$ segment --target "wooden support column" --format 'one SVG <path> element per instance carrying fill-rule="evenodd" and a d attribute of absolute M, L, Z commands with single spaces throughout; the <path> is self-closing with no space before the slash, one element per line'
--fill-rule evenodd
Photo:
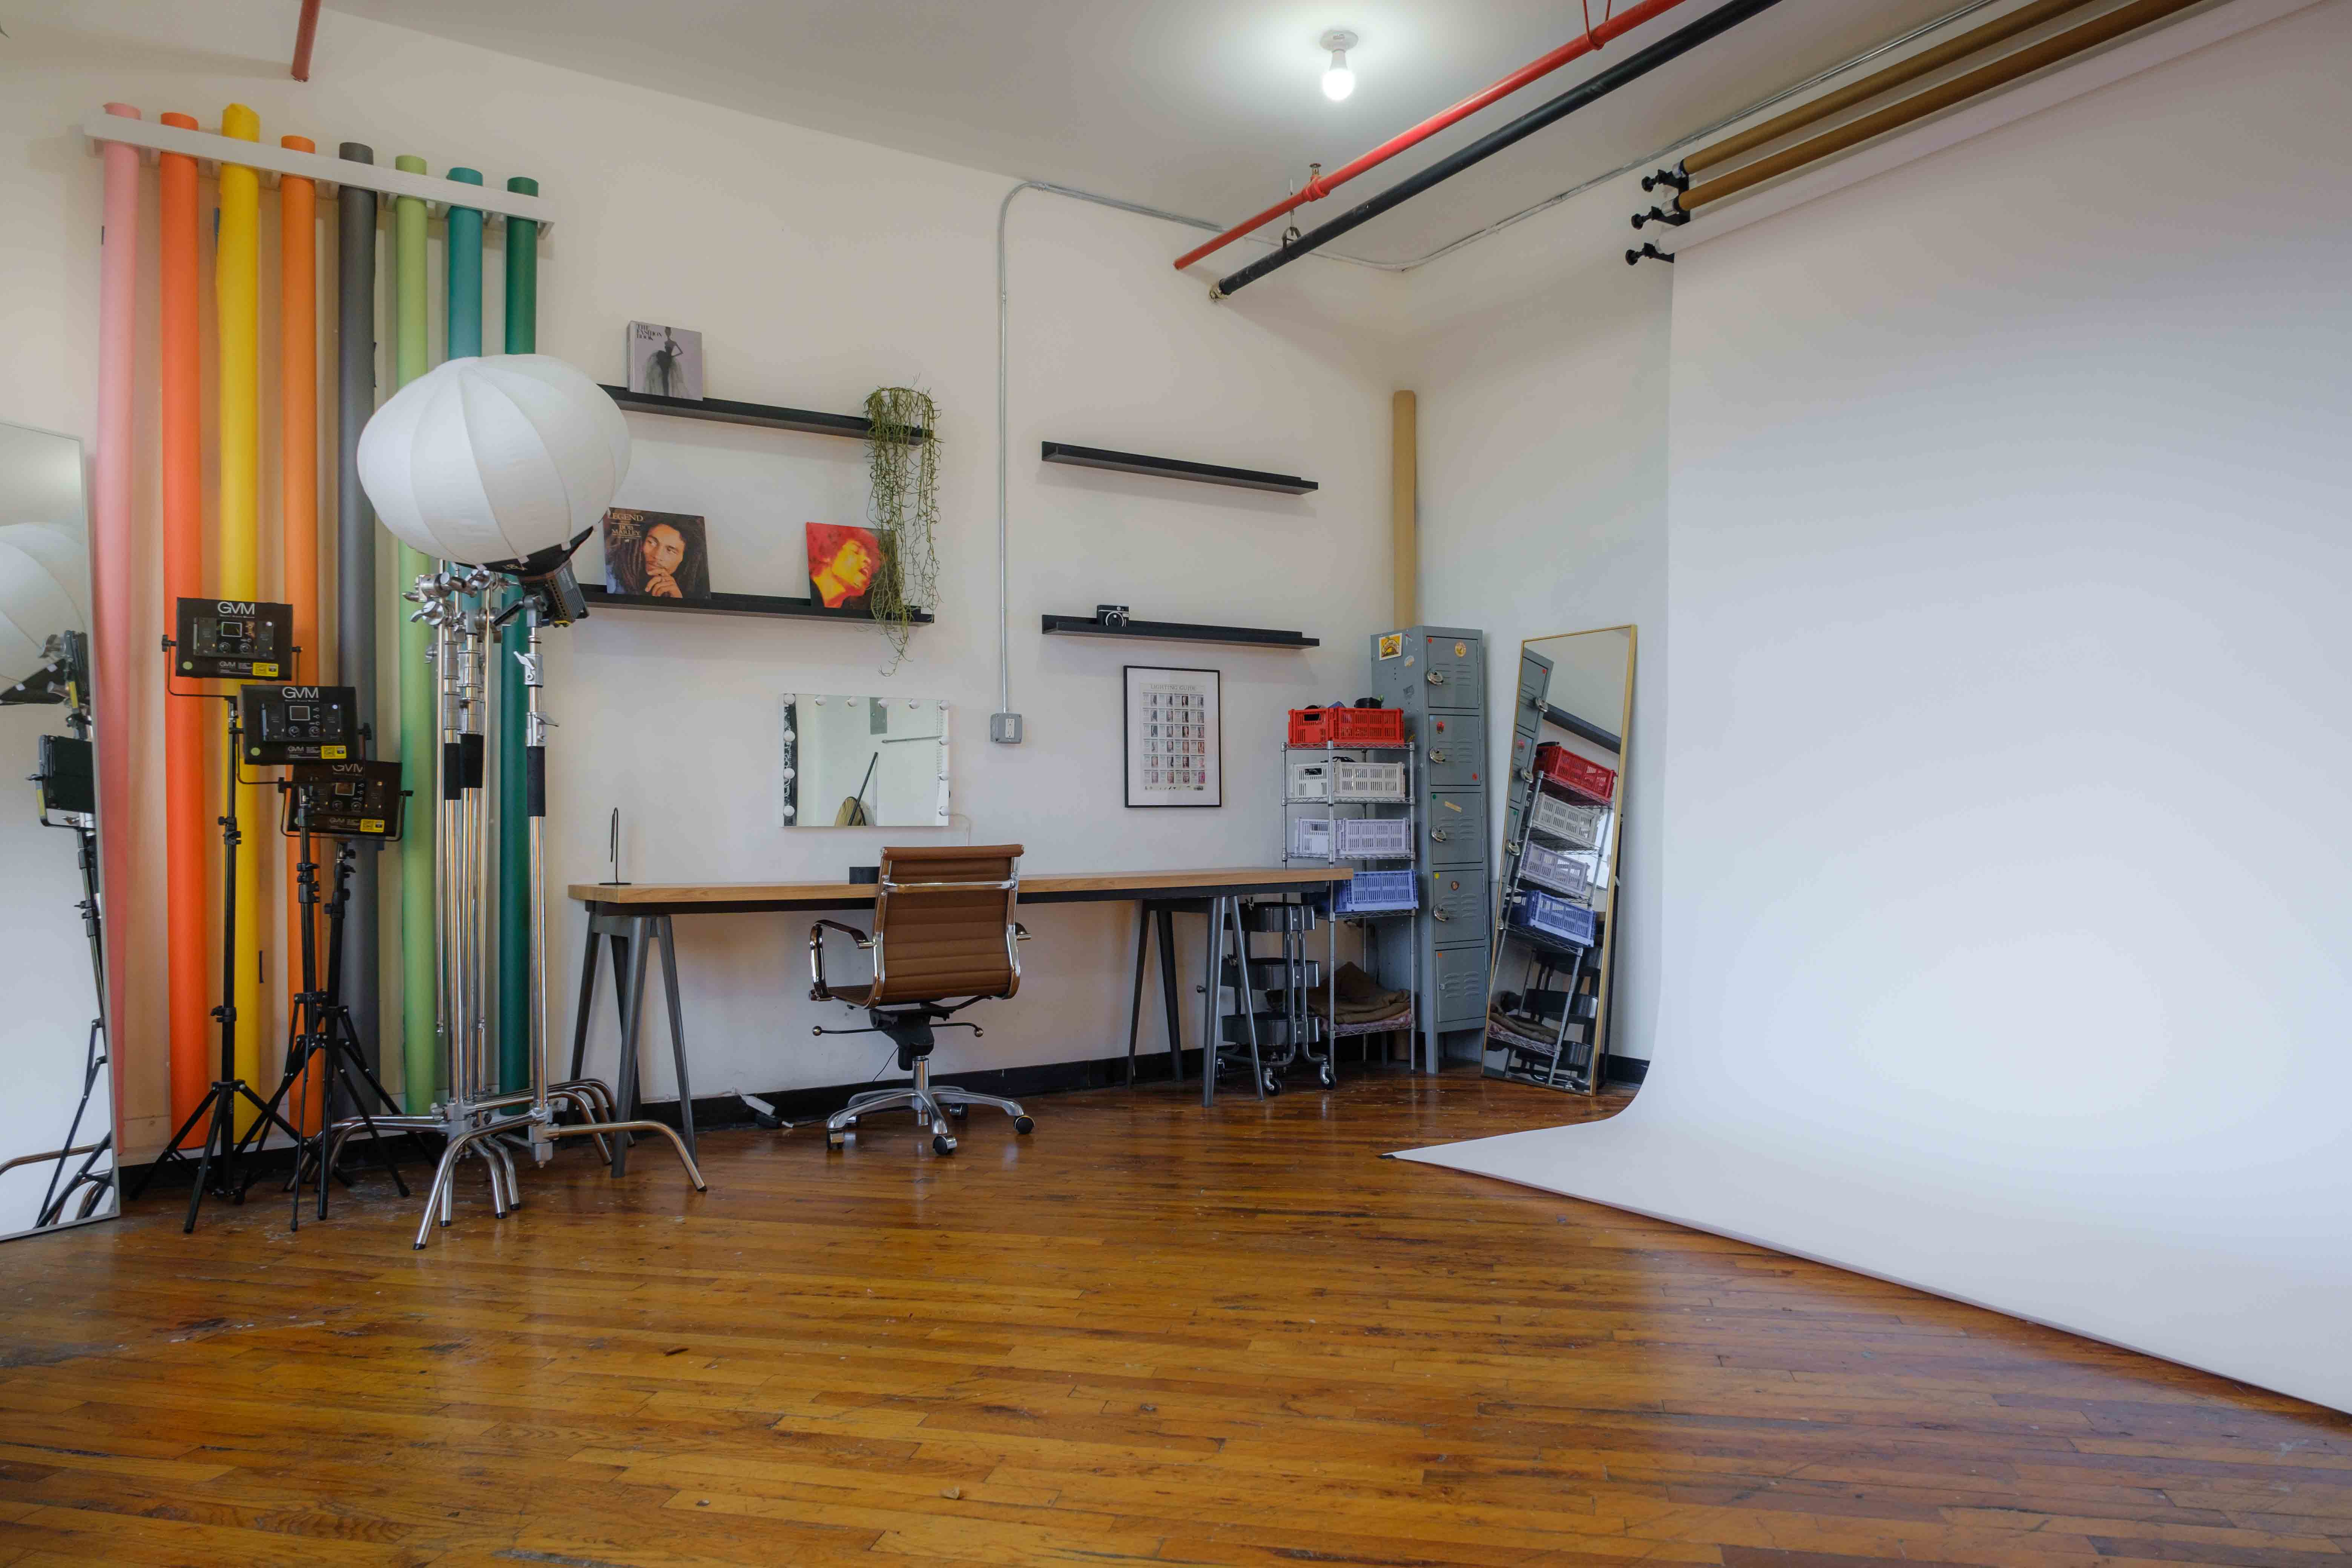
<path fill-rule="evenodd" d="M 1401 389 L 1392 395 L 1392 485 L 1391 526 L 1393 574 L 1393 625 L 1406 627 L 1418 624 L 1417 460 L 1417 400 L 1414 392 Z"/>

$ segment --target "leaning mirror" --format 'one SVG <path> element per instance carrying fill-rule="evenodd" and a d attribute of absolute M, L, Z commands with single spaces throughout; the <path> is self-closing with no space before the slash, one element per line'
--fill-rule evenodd
<path fill-rule="evenodd" d="M 0 775 L 10 781 L 0 816 L 0 944 L 7 965 L 6 1005 L 0 1009 L 0 1238 L 12 1238 L 115 1214 L 112 1105 L 102 1009 L 102 963 L 98 919 L 98 834 L 90 715 L 89 575 L 81 445 L 72 437 L 0 424 Z"/>
<path fill-rule="evenodd" d="M 1576 1092 L 1595 1093 L 1605 1078 L 1618 858 L 1632 703 L 1635 629 L 1628 625 L 1524 641 L 1517 675 L 1485 1055 L 1486 1074 Z"/>
<path fill-rule="evenodd" d="M 785 695 L 782 707 L 780 822 L 786 827 L 944 826 L 950 824 L 950 704 L 939 700 L 849 695 L 797 693 Z"/>

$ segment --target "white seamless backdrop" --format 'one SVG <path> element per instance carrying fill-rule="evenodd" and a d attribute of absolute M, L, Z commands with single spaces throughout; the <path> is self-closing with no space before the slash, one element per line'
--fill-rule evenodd
<path fill-rule="evenodd" d="M 2352 341 L 2352 102 L 2342 90 L 2352 5 L 2336 0 L 1686 251 L 1675 270 L 1671 364 L 1663 945 L 1658 1070 L 1615 1121 L 1461 1144 L 1413 1157 L 1642 1211 L 1912 1284 L 2352 1409 L 2352 1058 L 2345 1050 L 2352 873 L 2352 623 L 2346 343 Z"/>

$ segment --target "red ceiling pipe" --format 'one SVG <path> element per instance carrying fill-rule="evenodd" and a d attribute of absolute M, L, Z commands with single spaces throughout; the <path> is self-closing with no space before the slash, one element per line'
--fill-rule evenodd
<path fill-rule="evenodd" d="M 1173 264 L 1179 271 L 1267 223 L 1324 195 L 1339 185 L 1540 78 L 1675 7 L 1685 0 L 1643 0 L 1624 13 L 1612 16 L 1589 31 L 1329 174 L 1315 178 L 1289 197 L 1177 258 Z"/>
<path fill-rule="evenodd" d="M 294 56 L 291 64 L 291 76 L 295 80 L 307 82 L 310 79 L 310 66 L 321 0 L 303 0 L 299 14 Z"/>

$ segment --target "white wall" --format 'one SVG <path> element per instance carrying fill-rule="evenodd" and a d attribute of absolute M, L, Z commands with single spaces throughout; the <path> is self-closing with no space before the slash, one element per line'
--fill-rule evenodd
<path fill-rule="evenodd" d="M 562 213 L 541 259 L 540 348 L 619 381 L 624 322 L 643 318 L 702 329 L 711 395 L 850 412 L 879 384 L 919 384 L 941 405 L 942 605 L 894 675 L 878 634 L 854 626 L 606 614 L 551 639 L 552 882 L 598 879 L 611 807 L 629 820 L 628 874 L 637 879 L 834 878 L 906 830 L 789 835 L 774 825 L 778 694 L 787 690 L 917 694 L 954 702 L 957 837 L 1026 842 L 1028 870 L 1264 863 L 1280 853 L 1276 741 L 1283 708 L 1360 687 L 1367 636 L 1387 618 L 1387 405 L 1398 279 L 1336 264 L 1315 267 L 1317 288 L 1215 306 L 1166 262 L 1192 231 L 1032 192 L 1012 209 L 1012 611 L 1014 704 L 1029 720 L 1027 745 L 991 746 L 985 719 L 995 707 L 994 219 L 1011 181 L 436 40 L 338 13 L 322 31 L 310 84 L 284 79 L 283 6 L 244 3 L 207 14 L 210 37 L 156 46 L 158 30 L 194 24 L 144 6 L 88 3 L 24 24 L 0 68 L 0 200 L 9 213 L 0 332 L 16 353 L 0 416 L 88 434 L 93 423 L 99 168 L 72 128 L 110 99 L 216 120 L 228 100 L 256 105 L 268 138 L 290 132 L 480 168 L 492 183 L 529 173 Z M 796 973 L 804 918 L 685 921 L 679 928 L 698 1092 L 839 1082 L 873 1070 L 868 1042 L 812 1041 Z M 730 529 L 781 528 L 861 515 L 865 448 L 855 441 L 632 417 L 641 453 L 625 500 L 711 516 L 717 565 L 730 572 Z M 1122 1048 L 1132 930 L 1124 906 L 1040 910 L 1023 996 L 995 1009 L 985 1042 L 951 1044 L 942 1068 L 1102 1057 Z M 1215 813 L 1127 811 L 1119 795 L 1119 666 L 1129 661 L 1213 666 L 1225 671 L 1227 807 Z M 1307 654 L 1041 638 L 1040 612 L 1084 612 L 1105 600 L 1153 618 L 1301 627 L 1325 643 Z M 1041 437 L 1307 474 L 1323 488 L 1301 499 L 1040 467 Z M 159 964 L 131 974 L 124 1040 L 136 1140 L 159 1140 L 163 1016 Z M 582 921 L 559 900 L 555 995 L 570 997 Z M 132 952 L 162 951 L 161 901 L 128 914 Z M 160 866 L 162 822 L 153 811 L 121 836 L 125 850 Z M 142 470 L 140 527 L 154 528 L 154 474 Z M 155 777 L 154 692 L 139 773 Z M 495 248 L 486 336 L 499 333 Z M 160 602 L 152 562 L 142 563 L 142 598 Z"/>
<path fill-rule="evenodd" d="M 1616 1121 L 1470 1144 L 1434 1158 L 1816 1256 L 2340 1406 L 2352 1408 L 2352 1137 L 2347 1137 L 2352 775 L 2352 631 L 2344 500 L 2352 479 L 2345 343 L 2352 341 L 2352 112 L 2340 66 L 2352 53 L 2352 4 L 2333 0 L 1708 243 L 1685 247 L 1675 275 L 1664 951 L 1659 1072 Z"/>
<path fill-rule="evenodd" d="M 1669 279 L 1661 267 L 1630 271 L 1616 256 L 1623 216 L 1601 191 L 1412 275 L 1414 336 L 1406 379 L 1419 395 L 1422 612 L 1428 622 L 1486 628 L 1495 670 L 1512 668 L 1520 640 L 1630 623 L 1638 630 L 1613 973 L 1612 1052 L 1643 1059 L 1653 1056 L 1661 980 L 1658 942 L 1663 751 L 1666 722 L 1664 545 Z M 1509 729 L 1498 724 L 1490 739 L 1496 770 L 1507 765 Z M 1615 709 L 1594 721 L 1614 727 Z"/>

